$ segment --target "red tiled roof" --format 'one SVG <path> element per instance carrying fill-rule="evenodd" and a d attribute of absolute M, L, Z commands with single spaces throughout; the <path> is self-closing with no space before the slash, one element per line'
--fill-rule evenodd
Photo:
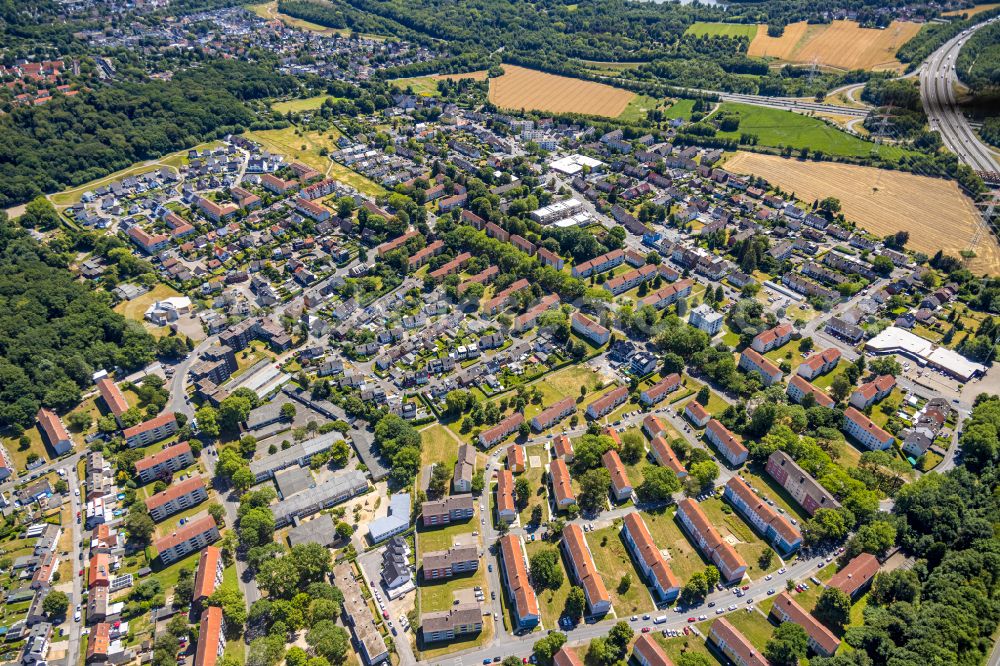
<path fill-rule="evenodd" d="M 166 489 L 152 496 L 145 500 L 146 508 L 151 511 L 156 508 L 205 486 L 203 479 L 199 476 L 194 476 L 180 482 L 172 484 Z"/>
<path fill-rule="evenodd" d="M 218 659 L 218 644 L 223 622 L 223 616 L 221 608 L 217 606 L 209 606 L 202 612 L 201 623 L 197 644 L 194 666 L 215 666 Z"/>
<path fill-rule="evenodd" d="M 597 570 L 586 542 L 583 530 L 578 524 L 570 523 L 564 529 L 562 536 L 571 564 L 575 571 L 577 579 L 584 590 L 591 606 L 603 603 L 610 604 L 610 598 L 602 578 Z"/>
<path fill-rule="evenodd" d="M 161 553 L 180 544 L 197 535 L 207 532 L 217 525 L 211 515 L 190 523 L 182 527 L 175 532 L 156 541 L 155 546 L 158 553 Z"/>
<path fill-rule="evenodd" d="M 45 433 L 50 443 L 54 444 L 60 441 L 71 439 L 69 434 L 59 417 L 52 411 L 44 407 L 39 409 L 36 417 Z"/>
<path fill-rule="evenodd" d="M 573 649 L 565 645 L 563 645 L 557 653 L 553 657 L 553 662 L 554 666 L 585 666 Z"/>
<path fill-rule="evenodd" d="M 681 376 L 677 373 L 672 373 L 644 391 L 644 392 L 656 401 L 660 396 L 673 390 L 681 384 Z"/>
<path fill-rule="evenodd" d="M 813 641 L 829 654 L 833 654 L 840 645 L 840 640 L 814 617 L 803 608 L 785 591 L 781 591 L 775 599 L 771 614 L 776 615 L 780 612 L 787 615 L 789 620 L 802 627 Z"/>
<path fill-rule="evenodd" d="M 771 666 L 769 661 L 724 617 L 720 617 L 711 625 L 710 636 L 714 635 L 718 640 L 726 644 L 735 654 L 739 655 L 745 666 Z"/>
<path fill-rule="evenodd" d="M 87 642 L 86 660 L 89 661 L 94 657 L 106 657 L 108 653 L 110 645 L 110 623 L 100 622 L 93 626 L 90 631 Z"/>
<path fill-rule="evenodd" d="M 632 512 L 625 515 L 624 524 L 637 548 L 640 557 L 646 564 L 656 578 L 660 588 L 666 591 L 680 586 L 680 582 L 670 568 L 661 552 L 656 546 L 650 533 L 639 512 Z"/>
<path fill-rule="evenodd" d="M 160 451 L 140 460 L 135 463 L 135 467 L 137 472 L 154 467 L 159 464 L 178 456 L 191 452 L 191 448 L 189 443 L 185 441 L 165 448 Z"/>
<path fill-rule="evenodd" d="M 633 648 L 633 653 L 637 655 L 641 655 L 642 662 L 648 666 L 673 666 L 673 663 L 666 654 L 663 649 L 649 633 L 640 635 Z"/>
<path fill-rule="evenodd" d="M 558 434 L 553 440 L 553 445 L 556 457 L 564 457 L 568 455 L 573 455 L 574 451 L 571 439 L 564 434 Z"/>
<path fill-rule="evenodd" d="M 696 400 L 691 400 L 686 406 L 685 410 L 695 421 L 701 421 L 710 416 L 706 409 Z"/>
<path fill-rule="evenodd" d="M 839 571 L 827 582 L 827 586 L 835 588 L 840 590 L 849 596 L 853 596 L 856 591 L 865 585 L 878 573 L 880 566 L 878 559 L 874 555 L 867 553 L 862 553 L 851 560 L 844 568 Z"/>
<path fill-rule="evenodd" d="M 513 512 L 515 509 L 513 493 L 513 480 L 511 471 L 506 469 L 502 469 L 498 471 L 497 486 L 497 512 L 509 511 Z"/>
<path fill-rule="evenodd" d="M 561 503 L 565 500 L 569 500 L 576 501 L 575 494 L 572 488 L 570 475 L 567 466 L 562 458 L 557 458 L 550 463 L 549 467 L 550 475 L 557 503 Z"/>
<path fill-rule="evenodd" d="M 798 388 L 804 394 L 811 394 L 815 398 L 816 404 L 824 407 L 831 408 L 835 405 L 834 401 L 824 392 L 809 382 L 799 375 L 794 375 L 789 381 L 789 385 Z"/>
<path fill-rule="evenodd" d="M 196 573 L 193 598 L 196 600 L 210 596 L 215 591 L 216 585 L 216 577 L 218 565 L 221 557 L 221 553 L 220 549 L 214 546 L 207 546 L 201 553 L 199 559 L 199 565 Z"/>
<path fill-rule="evenodd" d="M 881 442 L 886 442 L 892 439 L 892 435 L 877 425 L 865 415 L 850 405 L 844 412 L 845 417 L 853 422 L 866 431 L 871 433 Z"/>
<path fill-rule="evenodd" d="M 655 458 L 662 464 L 670 469 L 678 476 L 682 476 L 687 473 L 685 468 L 675 454 L 665 438 L 661 435 L 656 435 L 651 441 L 651 447 Z"/>
<path fill-rule="evenodd" d="M 632 488 L 631 484 L 628 478 L 626 470 L 616 450 L 610 448 L 602 457 L 602 461 L 605 467 L 609 472 L 612 485 L 618 493 Z"/>
<path fill-rule="evenodd" d="M 728 451 L 731 457 L 735 458 L 744 453 L 748 453 L 748 449 L 735 436 L 732 432 L 716 419 L 711 418 L 705 429 L 715 435 L 717 444 Z"/>
<path fill-rule="evenodd" d="M 734 493 L 740 497 L 750 510 L 760 518 L 764 523 L 772 526 L 786 542 L 791 543 L 801 538 L 799 533 L 786 518 L 781 515 L 765 501 L 757 495 L 741 477 L 733 476 L 726 484 Z"/>
<path fill-rule="evenodd" d="M 603 412 L 613 405 L 620 401 L 628 395 L 628 387 L 623 386 L 614 389 L 606 393 L 592 402 L 588 406 L 588 411 L 592 406 L 597 413 Z"/>
<path fill-rule="evenodd" d="M 522 544 L 519 537 L 508 534 L 500 538 L 500 546 L 507 585 L 515 601 L 516 610 L 519 614 L 539 616 L 539 609 L 537 599 L 533 588 L 531 587 L 527 570 L 524 560 L 524 553 Z"/>
<path fill-rule="evenodd" d="M 736 550 L 726 541 L 722 539 L 718 532 L 710 522 L 698 503 L 688 497 L 678 501 L 678 510 L 682 510 L 692 524 L 694 530 L 702 536 L 708 548 L 717 553 L 727 568 L 732 571 L 746 567 L 746 563 Z"/>
<path fill-rule="evenodd" d="M 165 412 L 165 413 L 123 431 L 123 435 L 127 439 L 134 436 L 163 426 L 168 423 L 176 420 L 175 415 L 171 412 Z"/>
<path fill-rule="evenodd" d="M 773 376 L 780 374 L 780 369 L 768 359 L 753 349 L 749 347 L 743 350 L 742 354 L 746 356 L 758 367 L 765 371 L 768 375 Z"/>
<path fill-rule="evenodd" d="M 97 386 L 102 397 L 109 409 L 116 417 L 127 411 L 129 407 L 126 400 L 116 384 L 110 377 L 105 376 L 98 380 Z"/>

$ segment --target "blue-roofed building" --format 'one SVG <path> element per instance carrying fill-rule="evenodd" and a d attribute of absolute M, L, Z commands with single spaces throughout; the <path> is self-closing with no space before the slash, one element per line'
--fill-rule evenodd
<path fill-rule="evenodd" d="M 403 492 L 391 495 L 388 515 L 374 520 L 369 524 L 369 538 L 372 543 L 378 543 L 408 529 L 410 524 L 411 500 L 409 493 Z"/>

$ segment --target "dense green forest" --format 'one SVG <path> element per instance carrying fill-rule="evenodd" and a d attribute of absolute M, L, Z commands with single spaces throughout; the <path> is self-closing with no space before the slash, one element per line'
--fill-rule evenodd
<path fill-rule="evenodd" d="M 848 553 L 866 551 L 881 554 L 894 540 L 882 538 L 895 533 L 895 541 L 917 560 L 915 566 L 882 573 L 876 578 L 864 612 L 864 625 L 847 629 L 844 639 L 856 651 L 843 653 L 828 659 L 811 659 L 811 666 L 865 666 L 882 663 L 891 666 L 924 666 L 930 664 L 981 664 L 992 647 L 991 637 L 1000 619 L 1000 540 L 996 533 L 996 519 L 1000 512 L 1000 482 L 998 432 L 1000 425 L 1000 397 L 979 395 L 971 417 L 965 424 L 961 440 L 968 463 L 942 474 L 929 473 L 898 491 L 892 516 L 881 514 L 870 524 L 859 529 L 848 545 Z"/>
<path fill-rule="evenodd" d="M 962 47 L 957 60 L 956 66 L 960 79 L 975 93 L 981 93 L 991 91 L 995 94 L 1000 92 L 1000 23 L 995 23 L 979 29 Z"/>
<path fill-rule="evenodd" d="M 7 207 L 65 187 L 84 183 L 142 160 L 149 159 L 253 126 L 257 118 L 244 101 L 288 94 L 297 89 L 297 81 L 276 72 L 273 64 L 220 60 L 178 74 L 170 81 L 119 84 L 86 92 L 74 97 L 57 97 L 44 106 L 19 108 L 0 118 L 0 207 Z"/>
<path fill-rule="evenodd" d="M 93 371 L 120 366 L 130 371 L 153 360 L 154 340 L 139 324 L 127 321 L 112 310 L 104 298 L 76 280 L 67 269 L 65 258 L 31 238 L 26 231 L 8 221 L 6 214 L 0 211 L 0 427 L 9 425 L 30 426 L 40 405 L 63 409 L 75 406 L 80 400 L 81 388 L 90 385 Z"/>

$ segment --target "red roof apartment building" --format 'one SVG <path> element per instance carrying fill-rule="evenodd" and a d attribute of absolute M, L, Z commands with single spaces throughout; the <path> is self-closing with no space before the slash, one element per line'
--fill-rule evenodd
<path fill-rule="evenodd" d="M 793 375 L 789 381 L 786 391 L 787 395 L 796 403 L 802 403 L 806 395 L 811 395 L 816 405 L 828 408 L 834 407 L 835 403 L 828 395 L 805 379 L 800 375 Z"/>
<path fill-rule="evenodd" d="M 504 587 L 513 606 L 514 616 L 519 629 L 527 629 L 537 626 L 540 620 L 540 615 L 538 603 L 534 590 L 530 583 L 523 545 L 519 537 L 508 533 L 499 539 L 502 566 L 504 571 Z"/>
<path fill-rule="evenodd" d="M 628 387 L 620 386 L 606 393 L 589 404 L 586 410 L 587 417 L 591 419 L 598 419 L 610 413 L 628 399 L 629 392 Z"/>
<path fill-rule="evenodd" d="M 745 462 L 748 456 L 748 449 L 736 437 L 732 432 L 716 419 L 712 418 L 708 422 L 704 437 L 714 444 L 721 455 L 734 467 L 741 465 Z"/>
<path fill-rule="evenodd" d="M 105 376 L 97 381 L 97 387 L 107 407 L 116 420 L 121 425 L 120 419 L 123 413 L 129 409 L 128 403 L 120 390 L 113 380 L 109 376 Z"/>
<path fill-rule="evenodd" d="M 659 602 L 671 602 L 678 596 L 680 591 L 680 581 L 673 573 L 662 554 L 661 550 L 657 547 L 640 513 L 632 512 L 625 515 L 623 520 L 622 537 L 636 561 L 647 582 L 655 593 Z"/>
<path fill-rule="evenodd" d="M 748 484 L 739 476 L 733 476 L 725 485 L 724 496 L 737 510 L 783 557 L 787 557 L 802 545 L 802 537 L 798 530 L 785 518 L 754 492 Z"/>
<path fill-rule="evenodd" d="M 785 591 L 781 591 L 775 598 L 770 614 L 779 624 L 788 621 L 795 623 L 802 627 L 807 634 L 809 647 L 820 656 L 829 657 L 835 653 L 840 644 L 840 640 L 814 617 L 803 608 Z"/>
<path fill-rule="evenodd" d="M 712 623 L 709 633 L 708 640 L 714 644 L 718 650 L 737 666 L 770 666 L 770 662 L 724 617 L 720 617 Z"/>
<path fill-rule="evenodd" d="M 507 417 L 495 426 L 481 432 L 479 436 L 480 445 L 486 448 L 491 448 L 502 441 L 511 434 L 518 431 L 520 425 L 524 420 L 523 414 L 519 412 L 515 413 Z"/>
<path fill-rule="evenodd" d="M 811 381 L 817 377 L 827 373 L 836 368 L 842 355 L 838 349 L 832 347 L 811 355 L 797 368 L 797 375 L 806 380 Z"/>
<path fill-rule="evenodd" d="M 782 346 L 791 340 L 793 328 L 789 323 L 782 323 L 770 329 L 763 331 L 754 338 L 751 344 L 751 348 L 755 351 L 761 354 Z"/>
<path fill-rule="evenodd" d="M 640 395 L 640 400 L 647 408 L 656 405 L 681 386 L 681 379 L 680 375 L 676 373 L 672 373 L 650 387 L 642 391 Z"/>
<path fill-rule="evenodd" d="M 225 651 L 226 643 L 224 632 L 224 622 L 222 608 L 215 606 L 209 606 L 202 613 L 195 657 L 194 666 L 215 666 Z"/>
<path fill-rule="evenodd" d="M 174 434 L 177 430 L 176 418 L 172 412 L 165 413 L 123 431 L 127 446 L 133 448 L 140 446 L 146 446 L 166 438 Z"/>
<path fill-rule="evenodd" d="M 540 432 L 552 427 L 564 419 L 576 412 L 577 408 L 575 399 L 571 396 L 559 401 L 541 412 L 532 419 L 531 424 L 534 429 Z"/>
<path fill-rule="evenodd" d="M 748 372 L 755 373 L 759 375 L 763 384 L 768 387 L 782 380 L 783 373 L 776 365 L 756 351 L 750 348 L 745 348 L 741 354 L 738 367 Z"/>
<path fill-rule="evenodd" d="M 193 602 L 197 604 L 205 601 L 223 581 L 224 569 L 224 563 L 220 549 L 214 546 L 207 546 L 201 552 L 194 582 Z"/>
<path fill-rule="evenodd" d="M 656 435 L 650 442 L 652 454 L 659 465 L 666 467 L 675 473 L 677 477 L 683 479 L 688 473 L 666 440 L 662 435 Z"/>
<path fill-rule="evenodd" d="M 609 449 L 602 457 L 602 462 L 604 466 L 609 472 L 611 489 L 612 494 L 618 502 L 622 502 L 630 498 L 633 492 L 633 488 L 628 478 L 627 473 L 618 453 L 615 449 Z"/>
<path fill-rule="evenodd" d="M 40 430 L 44 433 L 47 440 L 50 446 L 57 455 L 61 455 L 69 452 L 72 448 L 73 444 L 69 434 L 63 423 L 56 413 L 42 406 L 39 410 L 36 415 Z"/>
<path fill-rule="evenodd" d="M 888 396 L 896 385 L 895 377 L 888 375 L 882 375 L 870 382 L 863 384 L 852 393 L 849 401 L 851 405 L 860 410 L 864 409 Z"/>
<path fill-rule="evenodd" d="M 673 662 L 669 658 L 663 649 L 649 633 L 643 633 L 639 638 L 634 645 L 632 655 L 641 666 L 673 666 Z"/>
<path fill-rule="evenodd" d="M 678 502 L 676 515 L 688 533 L 702 552 L 719 570 L 722 580 L 728 582 L 737 582 L 742 579 L 746 571 L 747 565 L 743 559 L 732 546 L 721 537 L 697 503 L 689 498 L 684 498 Z"/>
<path fill-rule="evenodd" d="M 884 429 L 878 426 L 864 414 L 851 406 L 844 411 L 843 430 L 867 449 L 872 450 L 887 450 L 892 444 L 895 438 Z"/>
<path fill-rule="evenodd" d="M 524 446 L 517 444 L 511 444 L 507 450 L 506 461 L 507 467 L 513 474 L 522 473 L 526 470 L 526 456 Z"/>
<path fill-rule="evenodd" d="M 509 524 L 513 522 L 517 517 L 513 493 L 514 489 L 513 477 L 511 471 L 506 469 L 502 469 L 498 471 L 496 491 L 497 513 L 499 519 Z"/>
<path fill-rule="evenodd" d="M 880 564 L 878 560 L 874 555 L 867 553 L 862 553 L 851 560 L 848 564 L 829 579 L 826 586 L 839 589 L 853 599 L 869 587 L 875 576 L 879 572 Z"/>
<path fill-rule="evenodd" d="M 197 505 L 207 500 L 208 496 L 204 482 L 200 476 L 194 476 L 178 483 L 172 484 L 166 489 L 146 499 L 145 503 L 150 516 L 155 522 L 160 522 L 169 516 Z"/>
<path fill-rule="evenodd" d="M 571 483 L 571 478 L 568 469 L 564 460 L 559 457 L 549 463 L 549 469 L 550 479 L 557 508 L 563 511 L 576 502 L 576 498 Z"/>
<path fill-rule="evenodd" d="M 562 535 L 562 546 L 567 558 L 572 578 L 583 588 L 590 614 L 599 616 L 608 613 L 611 608 L 611 600 L 600 574 L 597 569 L 582 529 L 578 524 L 570 523 L 564 529 Z"/>
<path fill-rule="evenodd" d="M 165 448 L 160 451 L 140 460 L 135 463 L 136 472 L 143 483 L 148 483 L 162 476 L 179 471 L 193 464 L 194 460 L 189 442 L 182 442 Z"/>
<path fill-rule="evenodd" d="M 163 564 L 167 565 L 218 540 L 220 537 L 217 525 L 211 515 L 187 524 L 171 534 L 156 541 L 155 547 Z"/>
<path fill-rule="evenodd" d="M 575 454 L 571 439 L 564 434 L 558 434 L 553 440 L 553 456 L 556 458 L 562 458 L 570 463 L 575 459 Z"/>

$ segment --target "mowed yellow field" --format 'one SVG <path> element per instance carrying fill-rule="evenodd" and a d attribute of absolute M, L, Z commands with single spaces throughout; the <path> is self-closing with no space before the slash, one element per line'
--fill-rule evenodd
<path fill-rule="evenodd" d="M 810 162 L 739 151 L 725 163 L 725 170 L 759 176 L 806 201 L 833 196 L 840 200 L 846 217 L 868 231 L 881 236 L 903 230 L 910 232 L 909 248 L 931 256 L 939 250 L 956 257 L 967 248 L 976 234 L 978 214 L 972 201 L 962 193 L 954 181 L 868 167 L 824 162 Z M 977 256 L 970 261 L 969 268 L 975 273 L 1000 274 L 1000 246 L 993 234 L 983 233 L 974 249 Z"/>
<path fill-rule="evenodd" d="M 634 97 L 635 93 L 603 84 L 551 74 L 521 67 L 504 64 L 504 76 L 490 79 L 489 100 L 500 108 L 517 110 L 521 109 L 555 113 L 576 113 L 609 117 L 618 117 Z"/>
<path fill-rule="evenodd" d="M 804 22 L 789 24 L 780 38 L 768 37 L 766 26 L 760 26 L 748 49 L 748 56 L 775 58 L 789 63 L 812 63 L 840 69 L 895 70 L 903 66 L 894 56 L 899 47 L 915 35 L 922 28 L 919 23 L 894 21 L 886 29 L 861 28 L 856 22 L 839 20 L 828 24 L 810 25 Z"/>

